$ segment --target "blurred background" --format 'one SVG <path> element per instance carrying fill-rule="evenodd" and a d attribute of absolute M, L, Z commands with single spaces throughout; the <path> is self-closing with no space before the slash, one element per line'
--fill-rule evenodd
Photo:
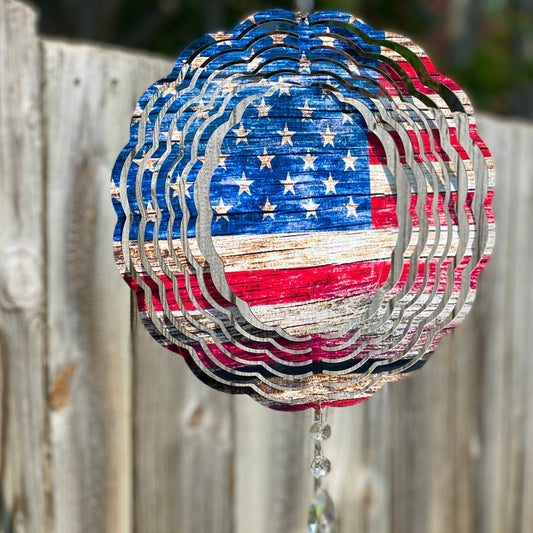
<path fill-rule="evenodd" d="M 409 36 L 422 47 L 433 60 L 438 70 L 447 74 L 459 83 L 471 98 L 476 108 L 500 114 L 533 118 L 533 0 L 315 0 L 198 0 L 94 0 L 90 2 L 80 2 L 76 0 L 33 0 L 40 9 L 40 31 L 45 34 L 92 40 L 165 54 L 174 57 L 188 44 L 204 33 L 233 27 L 240 20 L 253 12 L 274 7 L 313 10 L 334 10 L 346 11 L 364 19 L 374 28 L 395 31 Z"/>
<path fill-rule="evenodd" d="M 110 250 L 115 217 L 109 198 L 109 176 L 117 155 L 126 142 L 132 109 L 146 87 L 169 72 L 172 61 L 183 47 L 207 31 L 230 28 L 252 11 L 274 7 L 310 9 L 309 0 L 39 0 L 40 17 L 19 0 L 0 0 L 0 533 L 295 533 L 303 531 L 312 495 L 309 466 L 313 449 L 307 435 L 311 413 L 282 413 L 266 409 L 249 398 L 222 394 L 203 385 L 179 358 L 160 347 L 139 323 L 127 285 L 121 280 Z M 326 485 L 337 506 L 341 533 L 533 533 L 533 329 L 532 324 L 533 122 L 506 117 L 533 118 L 533 0 L 315 0 L 315 9 L 338 9 L 356 14 L 377 28 L 395 30 L 418 41 L 441 71 L 456 79 L 484 113 L 477 114 L 480 133 L 493 153 L 498 176 L 494 204 L 498 228 L 495 252 L 480 280 L 476 303 L 463 325 L 443 340 L 437 353 L 422 371 L 389 386 L 358 407 L 330 410 L 328 421 L 334 431 L 324 450 L 334 465 Z M 137 52 L 145 49 L 162 56 Z"/>

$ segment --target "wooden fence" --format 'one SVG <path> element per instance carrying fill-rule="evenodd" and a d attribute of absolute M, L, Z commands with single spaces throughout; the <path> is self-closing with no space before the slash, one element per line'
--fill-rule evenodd
<path fill-rule="evenodd" d="M 195 379 L 182 360 L 159 347 L 137 322 L 129 290 L 114 266 L 111 241 L 114 219 L 108 184 L 113 160 L 127 140 L 129 117 L 137 98 L 150 83 L 170 71 L 171 60 L 132 52 L 42 38 L 35 33 L 36 14 L 28 7 L 13 0 L 0 0 L 0 527 L 1 533 L 294 533 L 304 531 L 312 484 L 308 468 L 312 446 L 306 434 L 312 415 L 271 412 L 246 397 L 233 397 L 211 390 Z M 533 246 L 533 125 L 481 115 L 480 132 L 495 155 L 497 175 L 495 206 L 498 227 L 496 251 L 481 280 L 475 308 L 462 326 L 444 342 L 430 363 L 410 378 L 388 386 L 364 404 L 327 413 L 334 433 L 324 448 L 334 467 L 326 483 L 337 505 L 343 533 L 531 533 L 533 524 L 533 321 L 531 317 Z"/>

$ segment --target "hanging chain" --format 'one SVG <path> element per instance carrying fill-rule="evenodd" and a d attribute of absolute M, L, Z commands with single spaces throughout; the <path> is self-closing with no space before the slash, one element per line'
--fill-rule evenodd
<path fill-rule="evenodd" d="M 322 486 L 322 478 L 330 472 L 331 468 L 331 464 L 328 458 L 323 455 L 322 442 L 330 437 L 331 433 L 331 429 L 324 419 L 324 411 L 320 408 L 314 410 L 314 420 L 309 431 L 309 435 L 314 444 L 314 456 L 310 467 L 314 480 L 314 495 L 313 502 L 310 508 L 308 523 L 308 533 L 338 533 L 334 505 L 328 493 Z"/>

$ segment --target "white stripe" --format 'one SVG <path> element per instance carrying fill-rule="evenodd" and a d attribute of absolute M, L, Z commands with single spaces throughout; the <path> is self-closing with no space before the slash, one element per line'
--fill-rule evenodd
<path fill-rule="evenodd" d="M 371 195 L 379 195 L 396 196 L 396 185 L 389 167 L 377 164 L 369 164 Z M 468 183 L 468 191 L 474 191 L 476 177 L 471 160 L 462 160 L 466 172 Z M 446 173 L 443 174 L 440 163 L 436 162 L 429 162 L 436 172 L 439 183 L 438 193 L 443 193 L 446 191 L 444 184 L 449 179 Z M 436 193 L 433 189 L 433 177 L 426 165 L 420 163 L 419 167 L 426 179 L 427 194 Z M 411 184 L 411 188 L 412 194 L 416 194 L 417 189 L 416 182 L 413 172 L 409 166 L 404 163 L 403 168 Z M 445 164 L 452 178 L 456 176 L 456 169 L 452 162 L 446 162 Z M 457 188 L 454 182 L 450 182 L 450 191 L 456 192 Z M 493 185 L 489 184 L 490 188 Z"/>
<path fill-rule="evenodd" d="M 398 237 L 398 230 L 394 228 L 377 230 L 329 232 L 219 236 L 213 238 L 215 247 L 224 263 L 226 272 L 313 267 L 390 259 Z M 160 240 L 158 244 L 159 252 L 171 273 L 177 274 L 181 272 L 169 252 L 167 240 Z M 146 242 L 145 253 L 155 272 L 160 271 L 153 242 Z M 131 258 L 138 272 L 144 272 L 136 241 L 130 241 Z M 183 268 L 187 263 L 180 239 L 173 239 L 173 251 Z M 448 239 L 448 227 L 441 227 L 438 246 L 435 257 L 442 255 Z M 407 259 L 412 255 L 419 239 L 418 227 L 413 229 L 409 245 L 404 255 Z M 427 257 L 434 245 L 436 234 L 435 230 L 429 229 L 427 243 L 421 254 L 421 258 Z M 204 260 L 199 251 L 195 238 L 189 238 L 188 242 L 191 252 L 199 263 L 203 265 Z M 452 230 L 452 241 L 448 256 L 454 255 L 459 243 L 459 237 L 456 230 Z M 485 250 L 491 250 L 494 244 L 494 224 L 489 224 L 488 240 Z M 477 235 L 471 226 L 467 246 L 467 253 L 471 248 Z M 116 248 L 120 249 L 120 243 L 115 243 Z"/>

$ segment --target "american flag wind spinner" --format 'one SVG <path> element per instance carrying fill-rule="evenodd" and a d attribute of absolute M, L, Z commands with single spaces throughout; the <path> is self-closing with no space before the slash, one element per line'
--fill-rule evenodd
<path fill-rule="evenodd" d="M 351 405 L 365 400 L 385 383 L 397 380 L 424 365 L 442 336 L 459 324 L 471 306 L 479 274 L 493 249 L 494 221 L 491 205 L 494 175 L 491 155 L 478 135 L 470 101 L 455 83 L 437 72 L 422 50 L 407 38 L 374 29 L 351 15 L 337 12 L 298 13 L 276 10 L 254 14 L 229 32 L 206 35 L 182 52 L 169 76 L 153 84 L 140 98 L 131 120 L 130 139 L 118 158 L 112 174 L 112 197 L 118 219 L 114 234 L 115 257 L 122 275 L 136 295 L 140 316 L 151 335 L 166 348 L 184 357 L 192 371 L 207 384 L 225 392 L 247 394 L 269 407 L 282 410 L 316 409 L 310 434 L 316 449 L 311 471 L 317 482 L 309 520 L 309 531 L 336 532 L 333 504 L 319 481 L 331 468 L 320 447 L 331 431 L 323 419 L 322 407 Z"/>

